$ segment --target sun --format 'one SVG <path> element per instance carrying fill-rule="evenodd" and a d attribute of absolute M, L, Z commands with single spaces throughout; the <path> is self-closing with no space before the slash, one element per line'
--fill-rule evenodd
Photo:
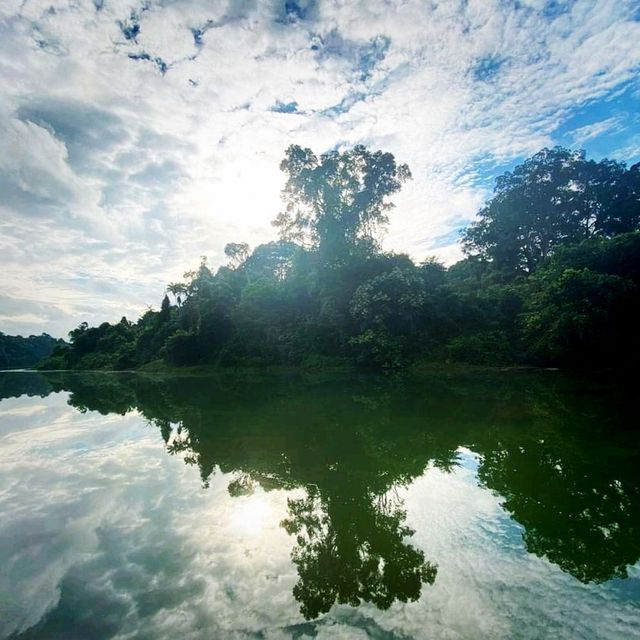
<path fill-rule="evenodd" d="M 231 517 L 234 529 L 241 533 L 248 535 L 256 535 L 262 532 L 265 528 L 269 513 L 269 506 L 263 496 L 254 495 L 249 497 L 236 499 L 239 504 L 235 505 L 233 513 Z"/>

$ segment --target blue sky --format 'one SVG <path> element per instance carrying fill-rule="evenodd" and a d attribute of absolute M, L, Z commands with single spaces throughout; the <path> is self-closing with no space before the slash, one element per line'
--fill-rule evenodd
<path fill-rule="evenodd" d="M 60 337 L 83 320 L 93 323 L 136 316 L 149 305 L 158 306 L 167 282 L 177 280 L 204 255 L 214 267 L 224 262 L 223 247 L 229 241 L 247 241 L 253 246 L 276 237 L 270 222 L 281 209 L 279 160 L 291 142 L 312 147 L 316 152 L 359 144 L 390 151 L 410 166 L 414 178 L 397 198 L 384 246 L 420 260 L 432 254 L 450 264 L 460 257 L 459 234 L 489 195 L 494 177 L 543 147 L 556 144 L 586 149 L 590 158 L 611 157 L 631 164 L 640 161 L 640 4 L 635 0 L 450 0 L 446 2 L 402 0 L 331 1 L 309 0 L 2 0 L 0 14 L 0 331 L 25 334 L 47 331 Z"/>

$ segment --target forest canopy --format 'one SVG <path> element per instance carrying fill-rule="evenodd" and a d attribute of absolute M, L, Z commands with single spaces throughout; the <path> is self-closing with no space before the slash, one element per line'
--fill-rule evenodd
<path fill-rule="evenodd" d="M 0 370 L 7 369 L 15 369 L 32 367 L 37 364 L 44 358 L 48 357 L 56 347 L 63 347 L 65 344 L 63 340 L 56 339 L 45 333 L 38 335 L 31 335 L 27 337 L 6 335 L 0 331 Z"/>
<path fill-rule="evenodd" d="M 638 366 L 640 350 L 637 328 L 640 308 L 640 163 L 629 168 L 615 160 L 588 161 L 584 152 L 560 148 L 544 149 L 496 180 L 493 196 L 480 210 L 476 221 L 461 234 L 466 258 L 447 268 L 433 258 L 416 265 L 407 254 L 382 251 L 379 241 L 393 204 L 391 198 L 411 176 L 408 165 L 397 163 L 393 155 L 359 146 L 342 152 L 334 150 L 317 156 L 312 150 L 292 144 L 279 167 L 287 177 L 282 196 L 286 206 L 273 222 L 280 239 L 251 248 L 244 241 L 230 242 L 224 249 L 229 263 L 213 272 L 205 259 L 180 282 L 170 283 L 158 311 L 149 309 L 134 323 L 123 317 L 119 323 L 90 327 L 84 322 L 70 333 L 70 344 L 57 347 L 42 367 L 65 369 L 132 369 L 161 359 L 172 366 L 207 364 L 226 366 L 275 364 L 317 366 L 348 362 L 370 367 L 396 368 L 417 360 L 497 364 L 520 363 L 549 366 L 584 367 Z"/>

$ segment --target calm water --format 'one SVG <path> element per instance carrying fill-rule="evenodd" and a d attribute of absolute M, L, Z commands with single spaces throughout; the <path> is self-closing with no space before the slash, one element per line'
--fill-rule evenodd
<path fill-rule="evenodd" d="M 121 638 L 314 638 L 474 638 L 640 638 L 640 433 L 632 397 L 609 382 L 566 377 L 558 372 L 393 378 L 342 375 L 296 376 L 151 377 L 127 374 L 0 374 L 0 637 L 80 639 Z"/>

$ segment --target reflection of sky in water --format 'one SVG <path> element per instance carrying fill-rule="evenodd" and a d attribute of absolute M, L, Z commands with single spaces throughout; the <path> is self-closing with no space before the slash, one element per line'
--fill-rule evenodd
<path fill-rule="evenodd" d="M 601 586 L 584 585 L 544 559 L 525 552 L 521 528 L 500 508 L 500 497 L 478 486 L 474 453 L 460 449 L 460 466 L 451 474 L 432 468 L 401 493 L 405 499 L 408 525 L 417 530 L 411 542 L 440 566 L 434 586 L 425 586 L 417 603 L 396 603 L 386 612 L 365 604 L 356 609 L 337 605 L 320 621 L 304 622 L 291 592 L 298 577 L 289 557 L 294 542 L 278 524 L 286 514 L 287 497 L 303 493 L 256 489 L 252 495 L 229 496 L 229 475 L 213 474 L 210 488 L 203 489 L 197 468 L 166 454 L 158 431 L 135 413 L 125 416 L 79 413 L 65 404 L 65 393 L 46 397 L 3 400 L 0 410 L 0 638 L 29 629 L 25 637 L 53 638 L 72 628 L 78 638 L 126 637 L 145 638 L 367 638 L 640 638 L 640 568 L 631 568 L 629 580 L 613 580 Z"/>

